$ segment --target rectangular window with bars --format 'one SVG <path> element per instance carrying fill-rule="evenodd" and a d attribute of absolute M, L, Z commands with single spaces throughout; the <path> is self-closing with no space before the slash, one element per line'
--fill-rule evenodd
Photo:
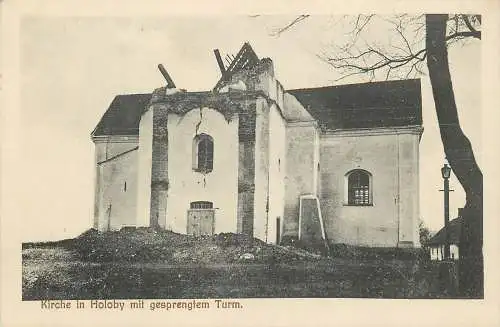
<path fill-rule="evenodd" d="M 213 209 L 213 204 L 212 202 L 204 201 L 194 201 L 196 202 L 191 202 L 190 207 L 192 209 Z"/>
<path fill-rule="evenodd" d="M 364 171 L 360 170 L 355 170 L 349 174 L 348 179 L 348 205 L 371 205 L 370 188 L 370 177 L 368 173 Z"/>

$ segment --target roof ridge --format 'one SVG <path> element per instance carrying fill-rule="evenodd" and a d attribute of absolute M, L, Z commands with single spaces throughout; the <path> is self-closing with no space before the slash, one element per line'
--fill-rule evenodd
<path fill-rule="evenodd" d="M 131 96 L 152 95 L 152 92 L 148 92 L 150 93 L 131 93 L 119 94 L 115 95 L 115 98 L 121 96 Z"/>
<path fill-rule="evenodd" d="M 335 85 L 331 85 L 315 87 L 304 88 L 288 89 L 286 91 L 290 91 L 309 90 L 317 90 L 321 89 L 338 88 L 345 87 L 358 86 L 362 86 L 370 84 L 387 84 L 401 82 L 401 83 L 413 81 L 421 81 L 420 77 L 414 79 L 405 79 L 395 80 L 375 81 L 365 82 L 355 83 L 343 84 Z"/>

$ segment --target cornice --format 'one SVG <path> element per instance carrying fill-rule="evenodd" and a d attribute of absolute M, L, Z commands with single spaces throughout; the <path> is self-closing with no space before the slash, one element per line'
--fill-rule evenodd
<path fill-rule="evenodd" d="M 305 121 L 287 121 L 286 123 L 287 127 L 313 127 L 318 128 L 318 122 L 315 120 L 309 120 Z"/>
<path fill-rule="evenodd" d="M 98 143 L 131 143 L 133 142 L 138 143 L 139 141 L 139 136 L 137 135 L 100 135 L 98 136 L 91 136 L 93 142 L 97 144 Z"/>
<path fill-rule="evenodd" d="M 391 127 L 368 128 L 352 129 L 348 129 L 328 130 L 321 133 L 321 137 L 349 137 L 364 136 L 385 135 L 389 135 L 408 134 L 421 136 L 423 132 L 424 128 L 420 125 L 411 125 L 413 126 Z"/>

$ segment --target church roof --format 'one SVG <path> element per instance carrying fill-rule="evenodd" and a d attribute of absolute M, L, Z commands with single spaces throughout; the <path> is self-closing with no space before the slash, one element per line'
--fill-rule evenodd
<path fill-rule="evenodd" d="M 388 81 L 311 88 L 286 90 L 296 97 L 324 129 L 340 129 L 405 126 L 422 124 L 420 79 Z"/>
<path fill-rule="evenodd" d="M 146 94 L 135 94 L 117 95 L 113 100 L 105 113 L 92 133 L 93 136 L 106 135 L 139 135 L 139 123 L 143 112 L 150 100 L 152 95 L 148 93 Z"/>
<path fill-rule="evenodd" d="M 357 84 L 288 90 L 290 94 L 294 95 L 318 122 L 322 128 L 333 129 L 367 128 L 376 127 L 395 127 L 422 124 L 420 79 L 407 80 L 376 82 Z M 93 136 L 108 135 L 138 135 L 140 118 L 152 95 L 148 94 L 128 94 L 116 96 L 92 133 Z"/>

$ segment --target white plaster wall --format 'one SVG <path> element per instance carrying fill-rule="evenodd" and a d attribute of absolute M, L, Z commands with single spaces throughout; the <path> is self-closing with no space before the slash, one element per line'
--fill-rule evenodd
<path fill-rule="evenodd" d="M 412 243 L 416 247 L 420 247 L 418 229 L 414 226 L 418 226 L 419 214 L 419 135 L 411 134 L 398 134 L 399 148 L 399 178 L 400 198 L 399 207 L 400 225 L 400 230 L 399 239 L 401 245 Z"/>
<path fill-rule="evenodd" d="M 320 193 L 320 201 L 326 232 L 330 242 L 367 246 L 398 246 L 404 229 L 405 241 L 411 241 L 414 246 L 418 245 L 418 182 L 418 167 L 415 149 L 418 145 L 418 135 L 397 135 L 393 133 L 368 135 L 353 134 L 321 135 L 320 164 L 320 174 L 321 178 Z M 354 169 L 364 169 L 372 174 L 372 206 L 347 206 L 347 191 L 345 174 Z M 399 163 L 405 157 L 403 167 Z M 405 153 L 401 154 L 402 148 L 406 148 Z M 405 190 L 399 195 L 399 188 Z M 409 146 L 408 142 L 416 143 Z"/>
<path fill-rule="evenodd" d="M 258 238 L 265 241 L 269 239 L 268 230 L 270 217 L 267 208 L 269 188 L 269 163 L 270 159 L 269 148 L 270 137 L 269 133 L 270 121 L 270 108 L 264 99 L 257 99 L 256 104 L 255 154 L 255 180 L 254 203 L 254 237 Z"/>
<path fill-rule="evenodd" d="M 310 122 L 315 120 L 310 114 L 294 96 L 288 93 L 284 93 L 283 97 L 283 101 L 284 107 L 282 107 L 283 113 L 287 121 L 292 122 L 296 122 L 300 121 L 305 122 Z"/>
<path fill-rule="evenodd" d="M 283 227 L 283 235 L 298 236 L 299 202 L 300 195 L 309 194 L 316 195 L 316 187 L 315 176 L 317 173 L 317 149 L 318 131 L 314 123 L 310 122 L 300 122 L 298 123 L 288 124 L 286 128 L 286 167 L 285 190 L 285 211 L 284 213 L 285 223 Z"/>
<path fill-rule="evenodd" d="M 432 246 L 429 248 L 430 254 L 430 259 L 433 260 L 442 260 L 442 250 L 440 246 Z"/>
<path fill-rule="evenodd" d="M 114 136 L 112 137 L 102 137 L 95 141 L 95 156 L 96 164 L 100 162 L 104 161 L 117 155 L 133 148 L 138 145 L 138 141 L 137 137 L 129 136 L 122 136 L 118 137 Z"/>
<path fill-rule="evenodd" d="M 272 243 L 276 243 L 277 221 L 278 216 L 283 224 L 284 210 L 285 187 L 284 182 L 286 171 L 286 123 L 280 114 L 277 107 L 274 105 L 270 107 L 269 122 L 269 191 L 268 236 L 268 242 Z"/>
<path fill-rule="evenodd" d="M 103 176 L 100 165 L 98 163 L 106 159 L 106 142 L 95 142 L 94 153 L 95 151 L 95 170 L 94 199 L 94 215 L 93 228 L 99 229 L 103 222 L 100 222 L 100 218 L 103 204 L 102 203 L 102 193 L 104 185 L 103 180 Z"/>
<path fill-rule="evenodd" d="M 153 111 L 151 108 L 142 115 L 139 127 L 138 171 L 138 186 L 137 199 L 136 222 L 137 226 L 150 226 L 150 208 L 151 186 L 152 145 L 153 133 Z"/>
<path fill-rule="evenodd" d="M 312 175 L 313 181 L 313 191 L 310 193 L 319 197 L 321 189 L 320 188 L 320 135 L 320 131 L 316 129 L 313 138 L 313 177 Z"/>
<path fill-rule="evenodd" d="M 429 247 L 430 257 L 431 260 L 441 261 L 444 257 L 444 245 L 441 245 L 437 246 L 433 246 Z M 458 245 L 454 244 L 450 244 L 450 258 L 454 260 L 458 260 L 459 258 L 459 249 Z"/>
<path fill-rule="evenodd" d="M 274 68 L 271 68 L 271 70 L 267 70 L 262 72 L 259 76 L 257 82 L 254 86 L 256 90 L 260 90 L 264 92 L 270 99 L 275 101 L 279 108 L 283 109 L 285 104 L 284 101 L 285 92 L 284 88 L 280 82 L 275 78 L 274 73 Z"/>
<path fill-rule="evenodd" d="M 459 258 L 459 247 L 455 244 L 451 244 L 450 247 L 450 258 L 455 259 L 453 260 L 458 260 Z"/>
<path fill-rule="evenodd" d="M 97 189 L 99 201 L 97 228 L 102 231 L 109 230 L 118 230 L 124 226 L 134 226 L 136 222 L 135 220 L 137 187 L 137 149 L 102 163 L 97 166 L 99 181 Z M 117 148 L 122 148 L 128 146 L 129 149 L 134 148 L 135 144 L 125 144 L 121 143 Z"/>
<path fill-rule="evenodd" d="M 168 164 L 169 186 L 167 204 L 166 228 L 179 233 L 187 233 L 187 211 L 192 201 L 212 201 L 215 209 L 215 233 L 226 232 L 236 232 L 237 224 L 238 174 L 238 157 L 239 153 L 238 140 L 238 116 L 236 115 L 228 122 L 220 112 L 210 108 L 201 108 L 202 113 L 200 117 L 200 109 L 194 109 L 182 116 L 170 113 L 168 117 Z M 214 156 L 213 171 L 205 175 L 192 170 L 192 143 L 195 136 L 197 123 L 199 124 L 198 133 L 207 133 L 214 139 Z"/>

